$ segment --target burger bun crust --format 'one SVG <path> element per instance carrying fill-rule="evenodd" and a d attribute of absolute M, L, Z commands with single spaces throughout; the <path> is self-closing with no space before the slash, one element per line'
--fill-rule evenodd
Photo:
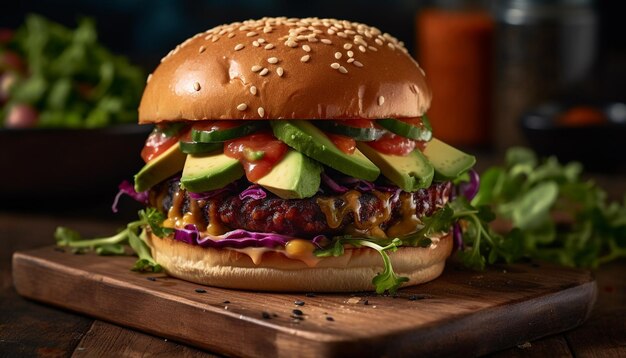
<path fill-rule="evenodd" d="M 381 256 L 376 250 L 365 248 L 346 248 L 344 255 L 320 259 L 317 265 L 310 267 L 300 260 L 291 259 L 276 251 L 268 251 L 263 254 L 261 261 L 256 265 L 249 256 L 235 250 L 206 248 L 177 241 L 170 237 L 160 238 L 148 232 L 147 238 L 153 257 L 165 270 L 171 276 L 199 284 L 227 288 L 261 291 L 328 292 L 340 292 L 373 291 L 372 278 L 384 270 Z M 416 285 L 430 281 L 438 277 L 443 271 L 446 259 L 452 251 L 452 238 L 448 235 L 441 238 L 437 244 L 430 248 L 402 247 L 389 254 L 396 275 L 410 278 L 403 286 Z"/>
<path fill-rule="evenodd" d="M 266 18 L 219 26 L 186 40 L 164 57 L 154 73 L 149 76 L 139 109 L 139 123 L 154 123 L 185 120 L 295 119 L 396 118 L 415 118 L 425 113 L 431 102 L 431 93 L 422 70 L 400 42 L 392 36 L 367 25 L 333 19 L 305 19 Z"/>

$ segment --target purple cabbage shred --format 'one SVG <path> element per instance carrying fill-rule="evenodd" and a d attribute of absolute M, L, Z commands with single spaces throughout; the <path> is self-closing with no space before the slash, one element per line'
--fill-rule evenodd
<path fill-rule="evenodd" d="M 240 229 L 231 231 L 225 234 L 217 236 L 208 235 L 200 238 L 200 234 L 196 226 L 192 224 L 188 224 L 182 229 L 175 229 L 174 239 L 189 244 L 212 248 L 235 248 L 258 247 L 273 248 L 287 245 L 285 244 L 294 238 L 289 236 L 272 233 L 268 233 L 252 232 Z"/>
<path fill-rule="evenodd" d="M 138 202 L 144 204 L 148 204 L 148 191 L 140 192 L 135 191 L 134 187 L 128 180 L 124 180 L 118 185 L 119 191 L 115 197 L 114 201 L 111 208 L 114 213 L 118 213 L 118 203 L 122 195 L 127 195 L 129 196 Z"/>
<path fill-rule="evenodd" d="M 264 199 L 267 195 L 266 193 L 261 186 L 254 184 L 253 184 L 239 194 L 239 198 L 242 200 L 249 197 L 255 200 Z"/>

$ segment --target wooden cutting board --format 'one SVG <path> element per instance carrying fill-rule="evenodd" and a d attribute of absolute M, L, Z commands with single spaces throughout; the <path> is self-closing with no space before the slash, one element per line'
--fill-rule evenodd
<path fill-rule="evenodd" d="M 47 247 L 31 251 L 15 253 L 13 259 L 14 284 L 19 294 L 23 296 L 212 351 L 237 356 L 263 357 L 278 356 L 290 357 L 351 356 L 469 356 L 489 353 L 572 328 L 581 324 L 589 314 L 597 294 L 595 281 L 589 272 L 542 264 L 530 263 L 494 267 L 484 272 L 467 271 L 451 261 L 441 278 L 427 284 L 400 290 L 397 296 L 380 296 L 373 294 L 286 294 L 250 292 L 206 287 L 157 274 L 141 274 L 129 271 L 135 259 L 131 257 L 104 257 L 93 255 L 75 255 Z"/>

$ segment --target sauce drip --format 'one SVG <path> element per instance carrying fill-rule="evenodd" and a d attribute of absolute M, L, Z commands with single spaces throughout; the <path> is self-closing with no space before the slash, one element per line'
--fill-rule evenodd
<path fill-rule="evenodd" d="M 260 132 L 225 142 L 224 154 L 229 157 L 239 160 L 243 166 L 249 181 L 254 182 L 261 178 L 271 171 L 275 164 L 279 162 L 285 155 L 288 149 L 287 145 L 277 139 L 270 132 Z"/>
<path fill-rule="evenodd" d="M 390 237 L 400 237 L 415 232 L 420 226 L 422 224 L 416 214 L 416 204 L 412 194 L 406 193 L 401 193 L 399 197 L 401 218 L 388 229 L 386 234 Z"/>
<path fill-rule="evenodd" d="M 376 191 L 371 192 L 380 200 L 382 206 L 382 210 L 378 211 L 376 215 L 372 215 L 366 220 L 362 220 L 360 213 L 361 203 L 359 199 L 362 194 L 355 190 L 350 190 L 339 197 L 339 199 L 335 197 L 331 198 L 318 198 L 317 203 L 327 220 L 329 227 L 334 229 L 339 227 L 347 215 L 352 214 L 354 218 L 354 223 L 352 227 L 345 228 L 348 233 L 363 234 L 370 236 L 385 238 L 386 235 L 381 225 L 388 221 L 391 215 L 391 193 Z"/>
<path fill-rule="evenodd" d="M 183 213 L 183 207 L 185 196 L 185 191 L 179 188 L 174 194 L 171 207 L 168 211 L 167 217 L 163 223 L 163 227 L 174 228 L 184 228 L 185 225 L 192 224 L 202 233 L 213 235 L 221 235 L 228 231 L 218 218 L 217 205 L 208 204 L 208 216 L 209 222 L 204 219 L 202 208 L 206 206 L 207 204 L 204 200 L 197 200 L 189 199 L 188 209 Z"/>

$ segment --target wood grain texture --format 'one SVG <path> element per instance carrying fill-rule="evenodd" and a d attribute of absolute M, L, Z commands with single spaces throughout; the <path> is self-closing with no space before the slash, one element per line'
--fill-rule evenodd
<path fill-rule="evenodd" d="M 76 358 L 87 357 L 169 357 L 192 358 L 216 358 L 220 356 L 203 352 L 188 346 L 177 344 L 173 344 L 166 339 L 156 337 L 136 331 L 130 331 L 121 327 L 108 323 L 100 321 L 96 321 L 77 346 L 72 357 Z"/>
<path fill-rule="evenodd" d="M 424 355 L 453 356 L 461 353 L 466 356 L 486 354 L 578 326 L 588 316 L 596 296 L 596 286 L 590 272 L 545 265 L 525 264 L 494 268 L 480 273 L 464 270 L 451 263 L 442 277 L 428 284 L 402 290 L 398 297 L 370 295 L 319 294 L 314 297 L 297 294 L 258 293 L 205 287 L 159 275 L 155 281 L 146 280 L 147 276 L 129 271 L 134 259 L 129 257 L 103 257 L 62 253 L 49 247 L 27 252 L 15 253 L 13 260 L 13 274 L 16 288 L 21 295 L 182 342 L 213 351 L 237 356 L 409 356 Z M 302 319 L 294 319 L 292 310 L 297 308 L 303 312 Z M 296 300 L 305 301 L 302 307 L 293 305 Z M 269 313 L 270 319 L 263 318 L 263 312 Z"/>

